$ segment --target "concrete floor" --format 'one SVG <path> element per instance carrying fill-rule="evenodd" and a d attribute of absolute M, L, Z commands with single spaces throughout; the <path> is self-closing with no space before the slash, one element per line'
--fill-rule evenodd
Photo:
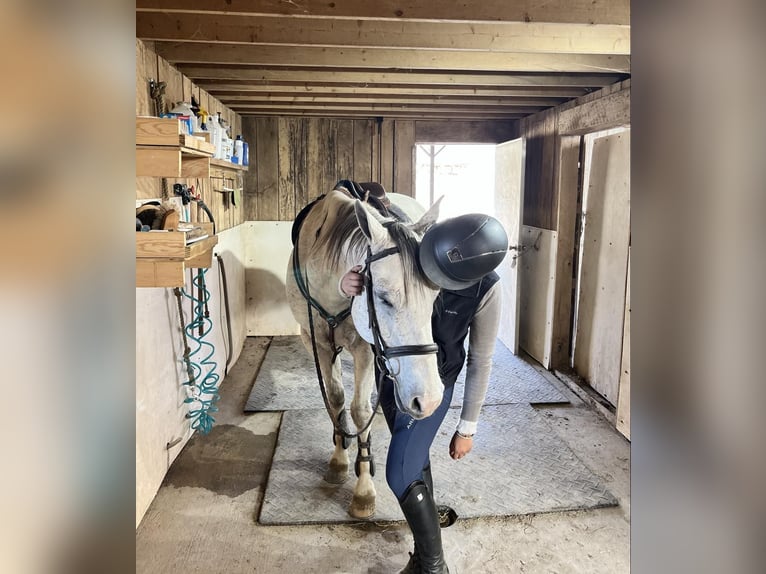
<path fill-rule="evenodd" d="M 279 413 L 243 414 L 242 409 L 270 339 L 262 337 L 248 345 L 222 385 L 220 408 L 213 431 L 207 436 L 195 435 L 173 463 L 164 483 L 136 532 L 136 573 L 273 574 L 312 573 L 385 574 L 398 572 L 407 561 L 412 542 L 406 525 L 359 524 L 295 526 L 262 526 L 256 522 L 281 417 Z M 442 533 L 451 574 L 548 573 L 618 574 L 629 572 L 630 516 L 630 445 L 612 426 L 550 374 L 550 378 L 573 404 L 539 408 L 553 429 L 619 500 L 619 507 L 518 517 L 461 520 Z"/>

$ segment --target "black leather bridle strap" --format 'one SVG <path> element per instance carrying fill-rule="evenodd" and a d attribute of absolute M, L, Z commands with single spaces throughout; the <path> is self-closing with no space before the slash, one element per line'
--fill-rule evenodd
<path fill-rule="evenodd" d="M 423 345 L 409 345 L 385 348 L 384 355 L 387 358 L 392 358 L 401 356 L 416 355 L 421 355 L 432 354 L 438 352 L 438 346 L 434 344 L 425 344 Z"/>
<path fill-rule="evenodd" d="M 383 358 L 387 359 L 404 356 L 434 354 L 438 352 L 437 344 L 408 345 L 389 347 L 385 342 L 381 334 L 374 302 L 373 283 L 370 263 L 399 252 L 398 247 L 387 248 L 373 255 L 368 245 L 364 271 L 367 297 L 369 324 L 373 337 L 373 345 L 376 359 L 380 368 L 386 364 Z"/>
<path fill-rule="evenodd" d="M 332 328 L 337 326 L 351 314 L 351 308 L 350 306 L 336 315 L 332 315 L 328 312 L 314 299 L 310 295 L 308 289 L 308 285 L 300 268 L 298 254 L 298 247 L 296 243 L 293 250 L 293 256 L 292 263 L 294 276 L 299 289 L 304 297 L 319 313 L 322 318 L 329 323 Z"/>

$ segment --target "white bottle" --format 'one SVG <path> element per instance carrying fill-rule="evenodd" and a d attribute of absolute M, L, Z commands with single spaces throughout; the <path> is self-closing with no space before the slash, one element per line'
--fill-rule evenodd
<path fill-rule="evenodd" d="M 235 163 L 242 165 L 243 161 L 244 143 L 241 137 L 241 135 L 237 135 L 234 144 L 234 153 L 232 161 Z"/>
<path fill-rule="evenodd" d="M 226 158 L 226 142 L 227 138 L 225 128 L 225 121 L 221 116 L 220 110 L 217 114 L 217 120 L 220 132 L 219 138 L 220 138 L 219 151 L 218 159 L 225 160 Z"/>
<path fill-rule="evenodd" d="M 210 115 L 207 122 L 208 128 L 211 134 L 211 143 L 215 146 L 214 159 L 222 159 L 222 130 L 215 115 Z"/>
<path fill-rule="evenodd" d="M 219 118 L 219 122 L 221 123 L 223 136 L 222 151 L 223 149 L 223 160 L 231 162 L 231 157 L 233 154 L 233 141 L 230 136 L 228 132 L 229 128 L 228 122 L 226 120 Z"/>

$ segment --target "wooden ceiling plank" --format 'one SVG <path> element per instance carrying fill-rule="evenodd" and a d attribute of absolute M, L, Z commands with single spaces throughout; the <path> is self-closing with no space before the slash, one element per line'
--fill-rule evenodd
<path fill-rule="evenodd" d="M 501 52 L 599 54 L 630 54 L 630 27 L 622 25 L 604 25 L 510 22 L 493 23 L 475 22 L 410 22 L 313 18 L 302 19 L 297 26 L 294 18 L 282 17 L 218 15 L 214 18 L 207 15 L 183 13 L 139 12 L 136 18 L 136 36 L 145 40 L 273 45 L 303 45 L 320 47 L 394 48 Z"/>
<path fill-rule="evenodd" d="M 280 70 L 234 66 L 230 67 L 186 65 L 182 64 L 178 66 L 182 72 L 196 81 L 204 79 L 215 80 L 240 80 L 274 82 L 316 82 L 351 83 L 360 85 L 375 84 L 446 85 L 466 85 L 508 87 L 540 87 L 549 86 L 572 87 L 588 87 L 609 85 L 622 79 L 624 74 L 604 74 L 590 73 L 560 74 L 556 75 L 492 73 L 479 74 L 468 72 L 430 72 L 352 71 L 343 69 L 333 70 L 329 79 L 327 70 L 312 70 L 296 69 Z"/>
<path fill-rule="evenodd" d="M 385 86 L 381 87 L 294 86 L 274 85 L 220 85 L 210 85 L 203 82 L 199 85 L 220 98 L 235 96 L 240 99 L 260 97 L 264 95 L 298 97 L 306 96 L 325 97 L 357 97 L 361 98 L 388 97 L 477 97 L 528 98 L 546 100 L 565 100 L 585 95 L 589 91 L 582 88 L 530 88 L 488 89 L 481 87 L 452 88 L 403 86 L 394 88 Z"/>
<path fill-rule="evenodd" d="M 287 105 L 305 103 L 336 103 L 340 104 L 351 103 L 356 104 L 374 102 L 380 104 L 450 104 L 471 106 L 475 105 L 532 106 L 554 106 L 562 102 L 563 98 L 539 98 L 535 99 L 527 98 L 522 99 L 472 96 L 466 98 L 454 97 L 408 97 L 403 95 L 399 97 L 364 96 L 356 97 L 325 95 L 298 96 L 265 94 L 259 95 L 216 95 L 226 106 L 236 103 L 274 103 L 278 102 Z"/>
<path fill-rule="evenodd" d="M 480 2 L 442 2 L 435 6 L 433 0 L 333 0 L 302 0 L 298 2 L 276 2 L 272 0 L 136 0 L 136 11 L 166 11 L 211 14 L 237 14 L 241 15 L 278 14 L 296 17 L 322 17 L 359 19 L 428 20 L 539 22 L 610 24 L 630 25 L 630 0 L 550 0 L 543 2 L 536 0 L 484 0 Z"/>
<path fill-rule="evenodd" d="M 622 55 L 537 53 L 434 51 L 421 51 L 390 49 L 332 48 L 313 48 L 290 46 L 261 46 L 228 44 L 155 42 L 156 52 L 170 62 L 225 64 L 271 65 L 288 66 L 293 65 L 327 67 L 343 67 L 388 68 L 395 62 L 399 69 L 457 70 L 523 72 L 580 72 L 627 73 L 630 69 L 630 57 Z"/>
<path fill-rule="evenodd" d="M 379 117 L 390 119 L 401 118 L 431 120 L 443 119 L 448 120 L 507 120 L 522 119 L 526 114 L 472 113 L 438 112 L 425 112 L 421 111 L 409 112 L 394 112 L 387 114 L 371 113 L 367 111 L 346 111 L 329 113 L 316 111 L 306 111 L 287 108 L 286 109 L 268 110 L 234 110 L 242 116 L 314 117 L 319 118 L 362 118 L 373 119 Z"/>
<path fill-rule="evenodd" d="M 526 115 L 541 112 L 545 108 L 541 106 L 518 107 L 512 106 L 470 106 L 427 104 L 406 104 L 402 105 L 392 104 L 371 104 L 363 105 L 341 104 L 303 104 L 299 106 L 292 106 L 288 104 L 237 104 L 233 109 L 238 110 L 248 110 L 252 109 L 269 110 L 283 110 L 297 109 L 305 111 L 315 111 L 329 113 L 343 111 L 365 111 L 374 115 L 378 113 L 391 113 L 401 111 L 415 112 L 420 111 L 426 112 L 430 111 L 446 113 L 459 113 L 463 112 L 472 113 L 508 113 Z"/>

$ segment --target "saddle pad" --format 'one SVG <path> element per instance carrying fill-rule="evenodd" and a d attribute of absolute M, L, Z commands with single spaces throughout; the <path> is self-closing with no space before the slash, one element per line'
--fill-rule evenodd
<path fill-rule="evenodd" d="M 318 384 L 313 358 L 304 346 L 299 336 L 283 336 L 273 338 L 256 378 L 244 409 L 246 412 L 269 411 L 281 411 L 298 409 L 323 408 L 324 404 Z M 522 359 L 515 356 L 498 340 L 496 347 L 485 405 L 520 403 L 567 403 L 567 399 L 531 365 Z M 353 395 L 353 369 L 351 356 L 345 350 L 341 355 L 342 377 L 348 405 Z M 458 377 L 451 406 L 461 406 L 463 397 L 464 369 Z"/>
<path fill-rule="evenodd" d="M 474 448 L 467 458 L 455 462 L 448 456 L 448 446 L 459 415 L 458 410 L 449 410 L 431 450 L 432 471 L 437 503 L 452 506 L 462 518 L 518 515 L 613 506 L 618 502 L 604 486 L 599 478 L 586 467 L 536 410 L 528 405 L 515 404 L 484 407 Z M 354 487 L 353 460 L 356 455 L 355 445 L 350 446 L 351 468 L 348 481 L 340 485 L 327 484 L 322 478 L 333 450 L 331 422 L 325 410 L 295 410 L 284 413 L 259 517 L 262 524 L 294 524 L 360 522 L 347 514 Z M 373 423 L 372 446 L 377 468 L 374 480 L 377 492 L 376 512 L 370 522 L 403 521 L 401 510 L 385 481 L 385 463 L 390 436 L 383 417 L 378 415 Z"/>

